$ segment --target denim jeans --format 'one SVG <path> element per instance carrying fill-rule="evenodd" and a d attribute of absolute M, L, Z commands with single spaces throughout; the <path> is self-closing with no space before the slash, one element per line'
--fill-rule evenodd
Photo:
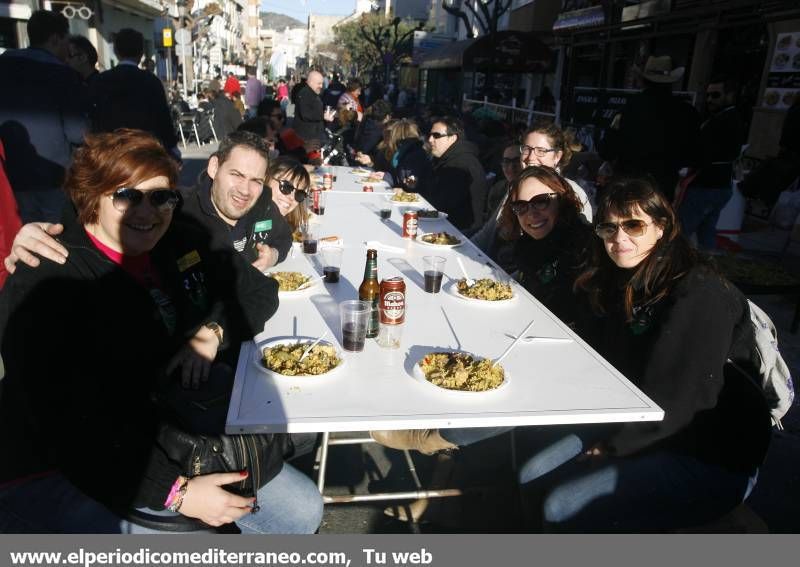
<path fill-rule="evenodd" d="M 143 527 L 121 518 L 81 492 L 59 473 L 47 477 L 30 481 L 0 490 L 0 533 L 118 533 L 141 534 L 170 533 Z M 284 463 L 281 472 L 258 491 L 259 513 L 246 515 L 236 522 L 242 533 L 279 534 L 313 534 L 321 523 L 323 508 L 322 498 L 315 484 L 306 476 L 290 465 Z M 142 509 L 145 513 L 165 517 L 178 515 L 172 512 Z"/>
<path fill-rule="evenodd" d="M 487 439 L 501 435 L 514 429 L 513 425 L 504 427 L 467 428 L 447 429 L 441 429 L 440 434 L 445 440 L 459 447 L 467 446 L 478 442 Z"/>
<path fill-rule="evenodd" d="M 698 248 L 709 250 L 716 248 L 716 226 L 719 219 L 720 213 L 732 196 L 732 187 L 720 188 L 708 188 L 693 186 L 687 189 L 678 211 L 678 215 L 684 235 L 688 238 L 693 234 L 697 233 Z"/>
<path fill-rule="evenodd" d="M 518 474 L 532 515 L 541 517 L 545 531 L 576 532 L 657 532 L 701 525 L 721 517 L 742 502 L 754 487 L 757 477 L 700 461 L 690 456 L 664 451 L 653 451 L 625 457 L 579 457 L 589 445 L 586 435 L 568 434 L 541 449 L 524 463 Z"/>

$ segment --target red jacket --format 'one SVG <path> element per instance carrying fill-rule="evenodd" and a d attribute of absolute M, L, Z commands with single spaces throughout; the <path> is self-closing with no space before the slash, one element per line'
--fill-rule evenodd
<path fill-rule="evenodd" d="M 10 183 L 6 174 L 5 165 L 5 151 L 1 140 L 0 143 L 0 260 L 4 259 L 10 252 L 14 237 L 22 225 L 17 209 L 17 204 Z M 0 261 L 0 290 L 2 288 L 8 273 Z"/>

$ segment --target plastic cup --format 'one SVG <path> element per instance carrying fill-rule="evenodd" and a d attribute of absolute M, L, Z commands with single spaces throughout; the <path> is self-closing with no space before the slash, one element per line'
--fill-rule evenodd
<path fill-rule="evenodd" d="M 307 254 L 316 254 L 318 245 L 318 234 L 319 226 L 308 222 L 302 226 L 303 252 Z"/>
<path fill-rule="evenodd" d="M 440 293 L 444 267 L 446 262 L 445 258 L 437 256 L 423 256 L 424 268 L 425 291 L 429 293 Z"/>
<path fill-rule="evenodd" d="M 344 350 L 351 352 L 359 352 L 363 351 L 365 345 L 368 321 L 370 314 L 370 306 L 367 302 L 356 300 L 347 300 L 339 304 L 341 324 L 342 344 Z"/>
<path fill-rule="evenodd" d="M 323 273 L 324 274 L 326 283 L 336 283 L 339 281 L 343 252 L 343 248 L 336 246 L 329 246 L 331 247 L 326 247 L 321 250 L 322 255 Z"/>

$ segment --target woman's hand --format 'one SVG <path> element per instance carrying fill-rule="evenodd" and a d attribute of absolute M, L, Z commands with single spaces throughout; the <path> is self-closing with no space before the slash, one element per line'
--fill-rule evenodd
<path fill-rule="evenodd" d="M 52 237 L 63 233 L 63 225 L 43 222 L 35 222 L 24 225 L 14 238 L 9 256 L 4 259 L 4 266 L 9 273 L 13 274 L 16 268 L 16 263 L 20 261 L 29 266 L 34 268 L 39 266 L 40 260 L 34 253 L 60 264 L 65 264 L 68 254 L 67 249 Z"/>
<path fill-rule="evenodd" d="M 184 388 L 198 389 L 200 382 L 208 380 L 211 364 L 216 356 L 220 343 L 218 335 L 211 329 L 203 325 L 197 332 L 179 351 L 170 361 L 167 367 L 167 375 L 171 374 L 176 369 L 181 366 L 181 381 Z"/>
<path fill-rule="evenodd" d="M 252 504 L 256 498 L 243 497 L 224 490 L 223 486 L 229 484 L 242 481 L 247 475 L 247 471 L 228 473 L 218 473 L 199 476 L 190 479 L 179 511 L 182 515 L 200 520 L 209 525 L 216 527 L 233 522 L 252 511 Z"/>
<path fill-rule="evenodd" d="M 355 159 L 359 164 L 372 167 L 373 163 L 369 156 L 361 152 L 356 152 Z"/>

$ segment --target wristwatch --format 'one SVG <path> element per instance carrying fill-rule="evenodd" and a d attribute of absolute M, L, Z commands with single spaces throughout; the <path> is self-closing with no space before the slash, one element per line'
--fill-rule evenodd
<path fill-rule="evenodd" d="M 216 322 L 208 322 L 204 324 L 205 327 L 213 331 L 217 337 L 221 346 L 223 343 L 223 330 L 221 326 Z"/>

